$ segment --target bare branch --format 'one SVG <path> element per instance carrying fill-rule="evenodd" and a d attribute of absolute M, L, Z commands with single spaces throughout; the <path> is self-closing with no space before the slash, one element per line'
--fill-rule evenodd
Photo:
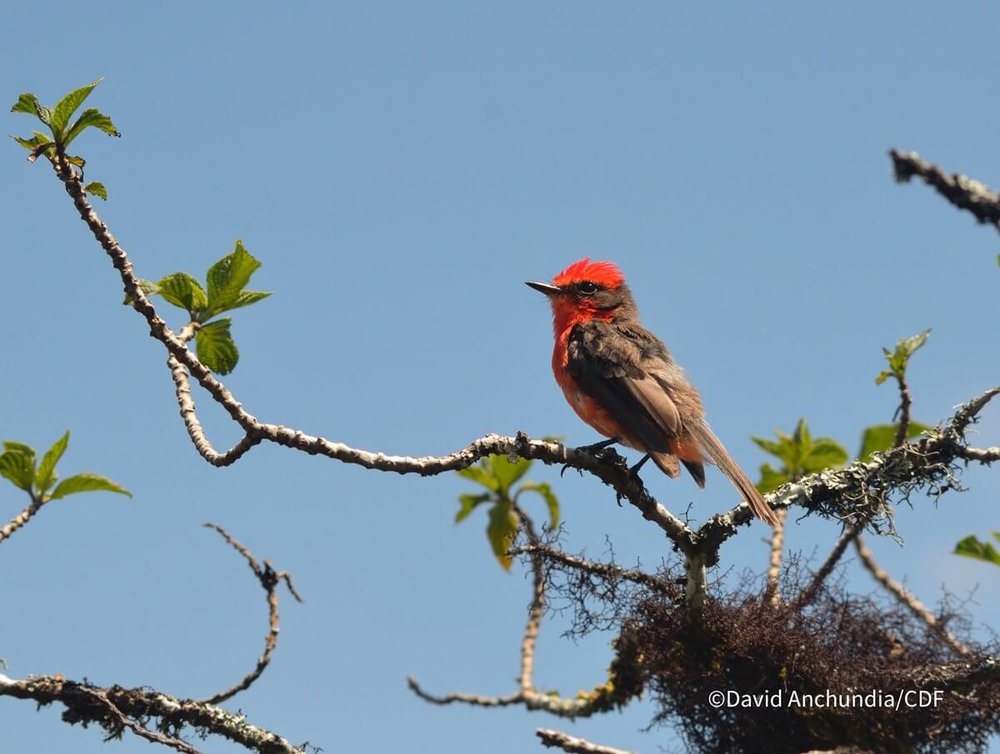
<path fill-rule="evenodd" d="M 531 557 L 532 577 L 532 598 L 521 646 L 521 662 L 519 678 L 519 687 L 522 694 L 528 697 L 535 691 L 533 680 L 535 649 L 546 604 L 547 575 L 542 557 L 537 554 Z M 535 530 L 532 519 L 514 504 L 513 507 L 523 522 L 526 535 L 530 544 L 537 546 L 540 540 Z"/>
<path fill-rule="evenodd" d="M 32 500 L 30 504 L 0 529 L 0 544 L 8 538 L 15 532 L 26 524 L 40 509 L 47 502 L 44 500 L 37 499 L 32 496 Z"/>
<path fill-rule="evenodd" d="M 202 702 L 181 699 L 148 689 L 127 689 L 117 686 L 103 688 L 66 680 L 59 676 L 35 676 L 19 681 L 0 674 L 0 696 L 31 700 L 42 706 L 57 702 L 66 707 L 63 718 L 76 722 L 96 723 L 113 735 L 120 734 L 122 722 L 104 702 L 109 702 L 123 715 L 134 722 L 158 718 L 163 726 L 175 730 L 184 725 L 190 725 L 198 735 L 215 735 L 225 738 L 260 754 L 306 754 L 305 749 L 293 745 L 281 736 L 249 723 L 245 717 Z"/>
<path fill-rule="evenodd" d="M 979 448 L 965 447 L 959 453 L 960 457 L 970 460 L 988 464 L 995 461 L 1000 461 L 1000 447 Z"/>
<path fill-rule="evenodd" d="M 691 535 L 690 529 L 646 492 L 641 482 L 612 454 L 607 461 L 589 452 L 564 448 L 561 444 L 532 441 L 522 434 L 515 438 L 489 435 L 452 454 L 438 457 L 403 457 L 357 449 L 280 425 L 260 422 L 246 410 L 214 375 L 185 346 L 194 333 L 190 325 L 176 335 L 165 323 L 141 288 L 128 255 L 97 214 L 87 198 L 80 176 L 63 157 L 56 155 L 53 164 L 79 214 L 110 258 L 121 278 L 132 307 L 147 320 L 151 336 L 161 342 L 167 349 L 181 413 L 190 436 L 201 455 L 215 466 L 229 465 L 264 440 L 295 449 L 372 469 L 403 474 L 414 473 L 427 476 L 468 467 L 484 456 L 498 454 L 514 454 L 552 464 L 567 465 L 593 474 L 615 489 L 620 498 L 625 498 L 678 543 Z M 244 438 L 228 451 L 219 453 L 213 450 L 197 420 L 185 370 L 196 380 L 245 432 Z"/>
<path fill-rule="evenodd" d="M 560 748 L 569 754 L 635 754 L 635 753 L 611 747 L 595 744 L 582 738 L 574 737 L 562 732 L 550 729 L 537 729 L 536 734 L 541 740 L 544 746 Z"/>
<path fill-rule="evenodd" d="M 1000 196 L 984 184 L 978 181 L 957 173 L 948 175 L 940 167 L 926 162 L 915 152 L 903 152 L 892 148 L 889 153 L 892 160 L 896 181 L 907 182 L 915 176 L 919 177 L 955 206 L 968 211 L 981 223 L 991 224 L 1000 231 Z"/>
<path fill-rule="evenodd" d="M 787 508 L 776 511 L 777 522 L 772 531 L 770 545 L 769 567 L 767 573 L 767 584 L 764 597 L 773 604 L 777 604 L 781 601 L 780 588 L 780 575 L 783 543 L 787 513 Z"/>
<path fill-rule="evenodd" d="M 244 557 L 266 593 L 269 611 L 269 630 L 265 637 L 265 649 L 263 654 L 258 660 L 254 669 L 237 684 L 204 700 L 200 703 L 213 705 L 218 704 L 249 688 L 260 676 L 269 664 L 276 646 L 280 630 L 277 591 L 277 584 L 284 580 L 295 600 L 303 602 L 292 586 L 290 575 L 286 572 L 276 572 L 267 560 L 262 568 L 247 547 L 233 538 L 227 531 L 217 524 L 207 522 L 204 526 L 215 530 L 238 552 Z"/>
<path fill-rule="evenodd" d="M 896 411 L 899 421 L 893 447 L 899 447 L 905 444 L 907 437 L 911 420 L 910 412 L 912 404 L 912 400 L 908 384 L 904 373 L 895 375 L 898 384 L 900 395 L 900 403 Z"/>
<path fill-rule="evenodd" d="M 870 549 L 864 543 L 860 534 L 854 538 L 854 545 L 863 565 L 880 584 L 893 595 L 918 618 L 928 625 L 946 643 L 961 655 L 966 656 L 971 654 L 970 648 L 960 641 L 939 622 L 934 614 L 929 611 L 919 600 L 900 583 L 895 580 L 883 569 L 876 562 Z"/>

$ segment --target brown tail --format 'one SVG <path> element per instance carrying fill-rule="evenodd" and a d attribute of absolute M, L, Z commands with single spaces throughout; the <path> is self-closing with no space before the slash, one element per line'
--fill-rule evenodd
<path fill-rule="evenodd" d="M 751 481 L 742 470 L 730 456 L 723 445 L 704 421 L 695 421 L 688 428 L 699 442 L 710 460 L 727 476 L 748 504 L 755 515 L 773 527 L 777 524 L 777 519 L 774 513 Z"/>

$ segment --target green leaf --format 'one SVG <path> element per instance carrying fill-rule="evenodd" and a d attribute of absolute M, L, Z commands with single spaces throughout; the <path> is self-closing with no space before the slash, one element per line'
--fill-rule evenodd
<path fill-rule="evenodd" d="M 241 241 L 237 240 L 235 250 L 212 265 L 207 274 L 208 297 L 211 313 L 218 313 L 232 307 L 237 301 L 237 295 L 248 283 L 254 271 L 262 264 L 246 250 Z"/>
<path fill-rule="evenodd" d="M 40 117 L 41 105 L 36 95 L 32 93 L 22 93 L 11 109 L 11 113 L 23 113 Z"/>
<path fill-rule="evenodd" d="M 31 492 L 35 477 L 35 451 L 29 446 L 14 442 L 4 442 L 5 451 L 0 456 L 0 475 L 10 481 L 20 489 Z"/>
<path fill-rule="evenodd" d="M 863 433 L 861 447 L 858 456 L 858 460 L 868 461 L 873 453 L 886 451 L 893 446 L 899 424 L 892 424 L 874 425 L 866 428 Z M 906 439 L 911 439 L 931 429 L 929 425 L 911 421 L 908 427 Z"/>
<path fill-rule="evenodd" d="M 61 438 L 54 443 L 44 455 L 35 474 L 34 483 L 39 492 L 44 493 L 50 489 L 57 479 L 55 468 L 62 456 L 68 444 L 70 434 L 67 430 Z"/>
<path fill-rule="evenodd" d="M 760 468 L 761 477 L 760 481 L 756 484 L 757 489 L 763 494 L 769 493 L 777 489 L 784 484 L 790 481 L 790 475 L 776 469 L 769 464 L 762 464 Z"/>
<path fill-rule="evenodd" d="M 518 458 L 513 462 L 505 455 L 493 455 L 488 459 L 492 473 L 499 485 L 499 490 L 504 494 L 508 493 L 512 485 L 526 474 L 533 463 L 528 459 Z"/>
<path fill-rule="evenodd" d="M 957 543 L 953 554 L 960 555 L 987 562 L 1000 566 L 1000 553 L 995 549 L 991 543 L 978 540 L 974 535 L 970 535 Z M 1000 539 L 1000 533 L 994 532 L 993 534 L 994 538 Z"/>
<path fill-rule="evenodd" d="M 28 158 L 29 162 L 34 162 L 41 153 L 54 146 L 51 136 L 35 131 L 31 139 L 26 139 L 16 136 L 11 137 L 14 141 L 31 153 Z"/>
<path fill-rule="evenodd" d="M 161 278 L 156 284 L 157 292 L 169 303 L 186 310 L 193 319 L 197 320 L 200 313 L 206 308 L 208 300 L 204 290 L 201 285 L 193 276 L 183 272 L 178 272 Z"/>
<path fill-rule="evenodd" d="M 196 350 L 199 360 L 215 373 L 222 375 L 229 374 L 235 367 L 238 362 L 239 356 L 238 350 L 230 332 L 231 324 L 231 318 L 224 318 L 202 325 L 198 330 L 196 336 Z"/>
<path fill-rule="evenodd" d="M 91 108 L 84 111 L 70 129 L 66 132 L 62 142 L 64 148 L 70 144 L 84 130 L 89 127 L 96 128 L 111 136 L 119 137 L 120 135 L 110 118 L 96 109 Z"/>
<path fill-rule="evenodd" d="M 480 464 L 471 466 L 464 469 L 455 470 L 457 474 L 462 477 L 470 480 L 484 487 L 489 490 L 496 492 L 500 489 L 499 482 L 485 466 L 485 461 Z"/>
<path fill-rule="evenodd" d="M 105 491 L 123 494 L 131 498 L 131 493 L 110 479 L 93 473 L 82 473 L 67 478 L 58 484 L 50 496 L 53 500 L 62 498 L 72 494 L 94 491 Z"/>
<path fill-rule="evenodd" d="M 52 126 L 54 130 L 63 131 L 67 125 L 70 118 L 73 114 L 86 99 L 95 87 L 100 84 L 103 78 L 99 78 L 93 82 L 64 96 L 56 105 L 52 114 Z"/>
<path fill-rule="evenodd" d="M 802 470 L 807 474 L 813 473 L 830 468 L 839 468 L 845 464 L 849 456 L 847 449 L 830 438 L 818 438 L 813 444 L 811 449 L 802 462 Z"/>
<path fill-rule="evenodd" d="M 517 494 L 518 498 L 523 491 L 535 492 L 543 497 L 548 508 L 551 528 L 558 526 L 559 520 L 559 502 L 549 483 L 539 483 L 527 481 L 522 484 Z"/>
<path fill-rule="evenodd" d="M 159 287 L 152 281 L 140 278 L 138 281 L 140 289 L 141 289 L 147 298 L 160 293 Z M 130 305 L 135 301 L 132 297 L 126 294 L 123 301 L 123 305 Z"/>
<path fill-rule="evenodd" d="M 84 191 L 100 198 L 105 201 L 107 201 L 107 192 L 103 183 L 94 181 L 87 183 L 84 187 Z"/>
<path fill-rule="evenodd" d="M 269 297 L 273 293 L 260 291 L 239 291 L 229 303 L 218 308 L 210 304 L 205 313 L 206 318 L 227 311 L 247 306 Z"/>
<path fill-rule="evenodd" d="M 514 559 L 507 553 L 517 533 L 520 523 L 519 518 L 509 501 L 500 501 L 489 510 L 489 522 L 487 528 L 487 535 L 494 554 L 503 569 L 509 571 Z"/>
<path fill-rule="evenodd" d="M 455 524 L 459 523 L 469 516 L 476 507 L 494 497 L 488 493 L 483 493 L 478 495 L 468 494 L 464 494 L 459 497 L 460 508 L 455 517 Z"/>
<path fill-rule="evenodd" d="M 35 451 L 32 447 L 26 444 L 15 441 L 4 441 L 3 446 L 5 451 L 11 451 L 21 453 L 30 456 L 32 459 L 32 463 L 34 463 Z"/>

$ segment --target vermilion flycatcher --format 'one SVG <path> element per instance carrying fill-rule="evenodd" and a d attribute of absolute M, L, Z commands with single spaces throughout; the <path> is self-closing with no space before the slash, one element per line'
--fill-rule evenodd
<path fill-rule="evenodd" d="M 759 492 L 707 425 L 700 396 L 663 343 L 640 324 L 636 304 L 620 270 L 612 262 L 582 259 L 566 267 L 551 283 L 527 282 L 529 286 L 545 294 L 551 302 L 554 320 L 555 342 L 552 365 L 556 379 L 573 409 L 586 423 L 611 440 L 601 445 L 618 442 L 647 454 L 634 468 L 638 469 L 649 457 L 671 478 L 679 477 L 679 462 L 684 464 L 700 488 L 705 486 L 704 462 L 715 463 L 736 487 L 755 515 L 773 526 L 777 519 Z"/>

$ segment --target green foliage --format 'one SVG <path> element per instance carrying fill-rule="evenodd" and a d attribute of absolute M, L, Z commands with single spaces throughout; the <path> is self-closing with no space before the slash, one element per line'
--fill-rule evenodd
<path fill-rule="evenodd" d="M 234 251 L 214 263 L 207 272 L 205 287 L 189 273 L 179 272 L 168 275 L 155 282 L 140 279 L 140 286 L 147 296 L 159 295 L 170 304 L 184 310 L 192 323 L 197 324 L 196 347 L 198 358 L 212 371 L 222 375 L 230 373 L 238 363 L 239 353 L 231 334 L 231 318 L 211 319 L 222 313 L 250 305 L 270 296 L 270 292 L 245 290 L 253 274 L 262 264 L 246 250 L 241 241 L 237 239 Z M 131 298 L 126 297 L 124 304 L 132 304 Z"/>
<path fill-rule="evenodd" d="M 11 108 L 11 112 L 27 114 L 36 117 L 48 130 L 48 134 L 34 130 L 32 138 L 11 137 L 20 145 L 29 150 L 29 161 L 34 161 L 41 155 L 51 160 L 56 154 L 65 156 L 70 162 L 82 168 L 84 163 L 82 158 L 67 155 L 65 150 L 86 128 L 95 128 L 111 136 L 120 136 L 111 118 L 92 107 L 86 110 L 71 124 L 72 117 L 94 89 L 103 79 L 97 80 L 67 94 L 52 108 L 42 105 L 34 93 L 22 93 Z M 86 190 L 106 200 L 106 193 L 102 184 L 88 184 L 99 188 Z"/>
<path fill-rule="evenodd" d="M 798 422 L 792 435 L 788 435 L 780 430 L 775 430 L 777 441 L 758 437 L 752 437 L 753 441 L 766 452 L 780 460 L 782 465 L 778 468 L 766 463 L 760 467 L 761 479 L 757 486 L 760 491 L 765 494 L 774 490 L 786 483 L 825 469 L 842 467 L 848 458 L 848 452 L 843 446 L 831 438 L 823 437 L 813 439 L 804 418 Z"/>
<path fill-rule="evenodd" d="M 970 535 L 957 543 L 954 552 L 956 554 L 991 563 L 1000 567 L 1000 554 L 990 542 L 978 540 L 974 535 Z M 1000 541 L 1000 532 L 993 532 L 992 535 L 995 540 Z"/>
<path fill-rule="evenodd" d="M 35 502 L 43 503 L 77 493 L 91 491 L 107 491 L 132 496 L 127 490 L 106 477 L 87 472 L 71 476 L 56 484 L 58 478 L 56 468 L 68 445 L 70 432 L 66 433 L 52 445 L 43 456 L 40 463 L 36 464 L 36 451 L 24 443 L 9 441 L 3 443 L 4 450 L 0 457 L 0 476 L 7 479 L 17 487 L 29 493 Z"/>
<path fill-rule="evenodd" d="M 455 518 L 456 523 L 463 522 L 478 506 L 489 503 L 488 522 L 486 531 L 491 550 L 502 568 L 509 570 L 512 564 L 512 559 L 508 552 L 521 524 L 517 508 L 518 500 L 523 493 L 529 492 L 539 495 L 545 501 L 549 514 L 550 526 L 555 527 L 559 520 L 559 502 L 549 484 L 526 481 L 515 487 L 533 465 L 531 460 L 519 458 L 513 460 L 503 455 L 495 455 L 481 460 L 478 464 L 455 472 L 460 476 L 471 481 L 484 488 L 486 492 L 461 494 L 458 499 L 460 506 Z"/>
<path fill-rule="evenodd" d="M 894 377 L 900 382 L 904 379 L 909 360 L 913 354 L 925 344 L 932 329 L 928 328 L 918 335 L 900 339 L 897 343 L 894 351 L 890 352 L 887 348 L 883 348 L 883 353 L 889 365 L 889 369 L 883 371 L 875 377 L 876 384 L 883 384 L 889 377 Z"/>

